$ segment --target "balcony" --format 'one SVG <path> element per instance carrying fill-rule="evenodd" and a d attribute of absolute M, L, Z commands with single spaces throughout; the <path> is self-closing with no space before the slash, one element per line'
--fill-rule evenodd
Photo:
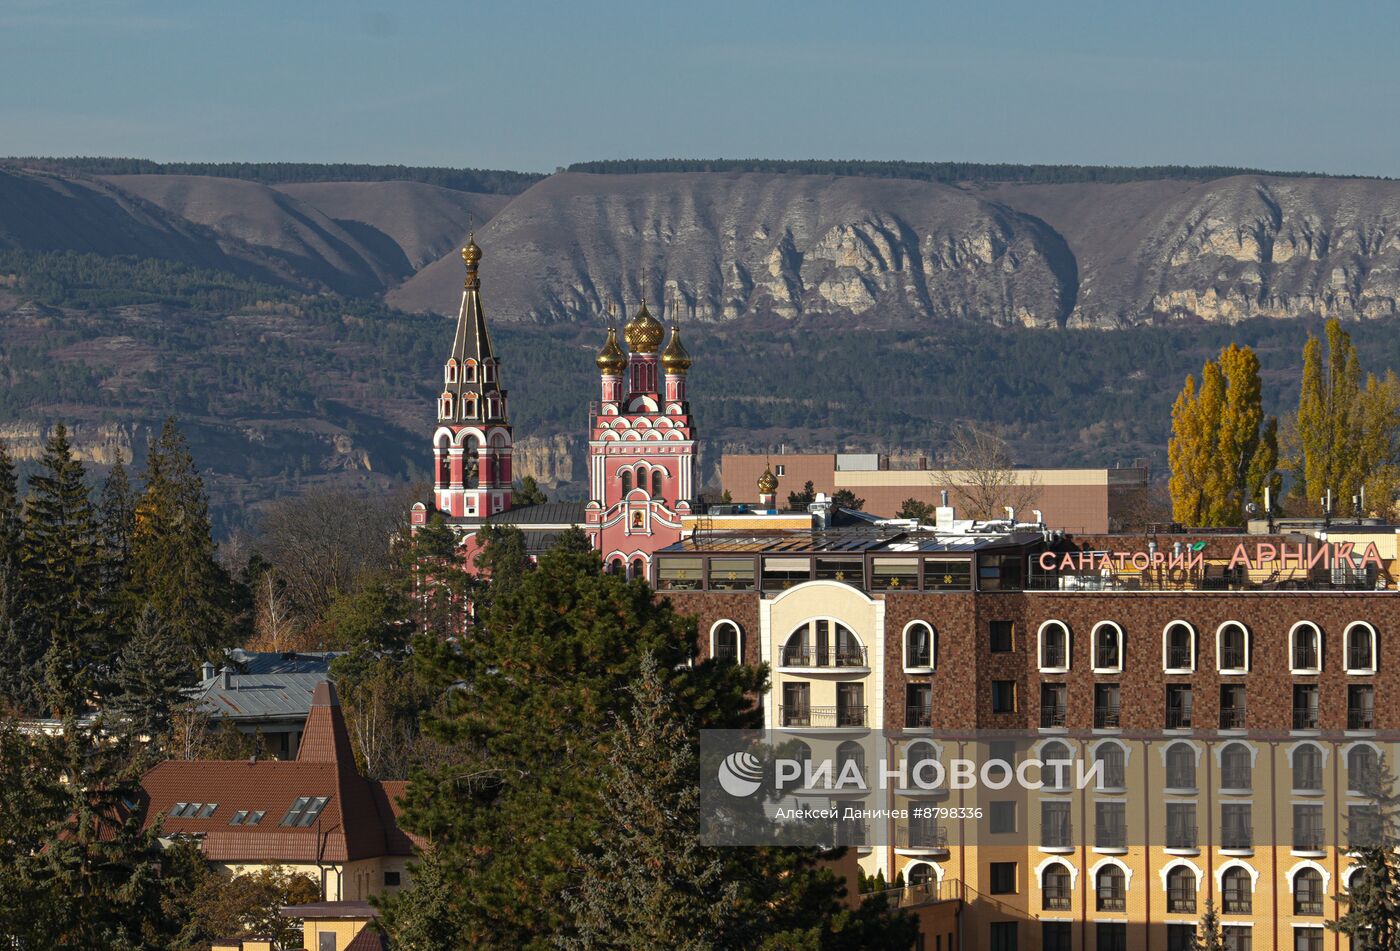
<path fill-rule="evenodd" d="M 1293 711 L 1293 730 L 1319 730 L 1319 713 L 1317 707 L 1295 707 Z"/>
<path fill-rule="evenodd" d="M 948 837 L 947 828 L 927 821 L 903 821 L 896 824 L 894 846 L 899 850 L 927 853 L 948 851 Z"/>
<path fill-rule="evenodd" d="M 1167 901 L 1167 912 L 1171 914 L 1195 914 L 1197 909 L 1195 892 L 1188 892 L 1183 894 L 1177 894 L 1169 893 Z"/>
<path fill-rule="evenodd" d="M 1246 708 L 1240 707 L 1238 708 L 1221 708 L 1219 719 L 1219 729 L 1223 731 L 1228 730 L 1244 730 L 1246 722 Z"/>
<path fill-rule="evenodd" d="M 780 722 L 783 727 L 802 728 L 835 729 L 864 728 L 867 724 L 867 707 L 863 705 L 855 706 L 800 706 L 780 705 Z"/>
<path fill-rule="evenodd" d="M 1099 729 L 1118 729 L 1120 725 L 1120 707 L 1116 705 L 1096 706 L 1094 714 L 1094 728 Z"/>
<path fill-rule="evenodd" d="M 1195 851 L 1199 849 L 1198 832 L 1196 825 L 1169 824 L 1166 831 L 1165 848 L 1169 850 L 1190 851 Z"/>
<path fill-rule="evenodd" d="M 1221 671 L 1233 671 L 1244 670 L 1246 666 L 1246 654 L 1242 647 L 1225 647 L 1221 649 L 1220 664 Z"/>
<path fill-rule="evenodd" d="M 1047 851 L 1071 851 L 1074 847 L 1072 831 L 1072 824 L 1067 820 L 1046 823 L 1041 827 L 1040 848 Z"/>
<path fill-rule="evenodd" d="M 1350 706 L 1347 712 L 1347 730 L 1369 731 L 1374 729 L 1374 710 L 1370 707 Z"/>
<path fill-rule="evenodd" d="M 1042 909 L 1049 911 L 1068 911 L 1072 909 L 1072 902 L 1071 895 L 1059 889 L 1043 891 L 1042 898 Z"/>
<path fill-rule="evenodd" d="M 1100 850 L 1124 850 L 1127 846 L 1127 831 L 1125 823 L 1117 822 L 1101 823 L 1096 825 L 1094 848 Z"/>
<path fill-rule="evenodd" d="M 1067 707 L 1061 704 L 1041 705 L 1040 725 L 1041 729 L 1064 728 L 1067 722 Z"/>
<path fill-rule="evenodd" d="M 1166 711 L 1165 720 L 1165 729 L 1172 730 L 1192 729 L 1193 715 L 1192 706 L 1169 706 Z"/>
<path fill-rule="evenodd" d="M 931 704 L 913 704 L 906 705 L 905 728 L 923 729 L 932 727 L 932 709 Z"/>
<path fill-rule="evenodd" d="M 1100 893 L 1096 900 L 1096 907 L 1098 911 L 1117 912 L 1122 912 L 1126 910 L 1126 901 L 1124 896 L 1118 895 L 1107 895 Z"/>
<path fill-rule="evenodd" d="M 1169 645 L 1167 652 L 1166 665 L 1168 670 L 1190 670 L 1193 666 L 1193 653 L 1189 646 L 1175 645 Z"/>
<path fill-rule="evenodd" d="M 1294 852 L 1321 853 L 1325 852 L 1324 839 L 1324 829 L 1313 826 L 1306 826 L 1293 829 L 1292 848 Z"/>
<path fill-rule="evenodd" d="M 1222 829 L 1220 846 L 1222 850 L 1242 852 L 1248 852 L 1253 850 L 1252 826 L 1243 824 L 1226 824 Z"/>
<path fill-rule="evenodd" d="M 786 668 L 862 669 L 868 667 L 867 652 L 865 647 L 813 648 L 803 645 L 785 645 L 780 652 L 780 666 Z"/>

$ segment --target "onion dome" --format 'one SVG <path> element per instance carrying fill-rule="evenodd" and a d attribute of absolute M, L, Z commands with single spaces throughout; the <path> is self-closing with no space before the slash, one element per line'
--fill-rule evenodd
<path fill-rule="evenodd" d="M 692 359 L 680 339 L 678 327 L 673 326 L 671 338 L 669 343 L 662 355 L 661 361 L 666 372 L 676 374 L 684 374 L 692 365 Z"/>
<path fill-rule="evenodd" d="M 475 267 L 481 259 L 481 250 L 474 240 L 474 231 L 469 237 L 467 245 L 463 247 L 461 254 L 463 261 L 469 269 Z"/>
<path fill-rule="evenodd" d="M 609 374 L 620 374 L 626 366 L 626 358 L 617 341 L 615 328 L 609 326 L 607 339 L 604 345 L 597 354 L 595 362 L 601 372 Z"/>
<path fill-rule="evenodd" d="M 764 472 L 758 480 L 758 490 L 761 495 L 770 495 L 777 491 L 778 483 L 778 479 L 772 472 L 770 467 L 766 467 Z"/>
<path fill-rule="evenodd" d="M 638 354 L 655 354 L 664 335 L 664 328 L 650 313 L 643 299 L 639 309 L 632 319 L 628 321 L 624 329 L 624 334 L 629 350 Z"/>

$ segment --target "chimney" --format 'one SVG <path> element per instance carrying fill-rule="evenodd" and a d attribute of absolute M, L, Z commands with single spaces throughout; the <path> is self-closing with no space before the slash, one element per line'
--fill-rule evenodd
<path fill-rule="evenodd" d="M 834 504 L 824 492 L 818 492 L 815 500 L 808 505 L 808 510 L 812 515 L 815 529 L 822 530 L 830 527 Z"/>
<path fill-rule="evenodd" d="M 201 680 L 206 682 L 213 679 L 215 672 L 215 666 L 210 661 L 205 661 L 200 668 Z"/>
<path fill-rule="evenodd" d="M 225 666 L 220 670 L 221 684 L 222 689 L 236 689 L 233 684 L 233 674 L 231 668 Z"/>

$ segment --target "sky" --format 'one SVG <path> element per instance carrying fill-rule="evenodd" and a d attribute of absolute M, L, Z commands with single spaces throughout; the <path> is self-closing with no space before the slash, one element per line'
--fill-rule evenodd
<path fill-rule="evenodd" d="M 168 161 L 337 161 L 549 171 L 576 161 L 616 158 L 841 158 L 1131 165 L 1206 164 L 1400 177 L 1400 73 L 1395 60 L 1400 3 L 1334 2 L 991 2 L 636 2 L 525 0 L 370 3 L 311 0 L 0 0 L 0 155 L 121 155 Z"/>

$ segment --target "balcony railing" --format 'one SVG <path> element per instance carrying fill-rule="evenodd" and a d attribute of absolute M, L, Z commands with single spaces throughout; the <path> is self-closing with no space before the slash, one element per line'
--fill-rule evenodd
<path fill-rule="evenodd" d="M 1097 823 L 1095 833 L 1095 847 L 1102 849 L 1110 848 L 1117 849 L 1126 847 L 1127 839 L 1127 831 L 1125 823 L 1115 821 L 1106 823 Z"/>
<path fill-rule="evenodd" d="M 1369 730 L 1374 729 L 1374 708 L 1353 706 L 1348 708 L 1347 717 L 1347 729 L 1352 730 Z"/>
<path fill-rule="evenodd" d="M 895 832 L 895 848 L 945 850 L 948 846 L 948 832 L 946 827 L 927 822 L 916 821 L 912 822 L 897 822 Z"/>
<path fill-rule="evenodd" d="M 1293 730 L 1315 730 L 1319 728 L 1319 715 L 1317 707 L 1295 707 L 1293 711 Z"/>
<path fill-rule="evenodd" d="M 1190 669 L 1192 665 L 1192 652 L 1189 646 L 1169 645 L 1167 655 L 1167 668 L 1177 670 Z"/>
<path fill-rule="evenodd" d="M 863 705 L 831 706 L 800 706 L 780 705 L 780 722 L 785 727 L 842 728 L 864 727 L 867 723 L 867 707 Z"/>
<path fill-rule="evenodd" d="M 1188 729 L 1192 728 L 1193 714 L 1192 708 L 1189 704 L 1182 706 L 1169 706 L 1166 711 L 1165 724 L 1165 729 Z"/>
<path fill-rule="evenodd" d="M 839 847 L 853 847 L 862 848 L 868 846 L 871 841 L 869 826 L 865 823 L 850 821 L 852 822 L 839 822 L 834 825 L 833 832 L 833 844 Z"/>
<path fill-rule="evenodd" d="M 1224 647 L 1221 651 L 1220 665 L 1222 670 L 1240 670 L 1245 668 L 1246 662 L 1246 655 L 1242 647 Z"/>
<path fill-rule="evenodd" d="M 1197 907 L 1194 891 L 1183 894 L 1174 894 L 1169 892 L 1167 903 L 1167 912 L 1175 914 L 1195 914 Z"/>
<path fill-rule="evenodd" d="M 1221 780 L 1220 785 L 1222 789 L 1237 790 L 1252 790 L 1252 771 L 1246 766 L 1227 766 L 1221 770 Z"/>
<path fill-rule="evenodd" d="M 1050 911 L 1069 911 L 1072 907 L 1071 895 L 1060 886 L 1053 889 L 1044 891 L 1042 895 L 1042 909 Z"/>
<path fill-rule="evenodd" d="M 1198 848 L 1198 833 L 1196 825 L 1189 825 L 1169 824 L 1166 833 L 1165 847 L 1171 849 L 1189 850 Z"/>
<path fill-rule="evenodd" d="M 1358 671 L 1371 669 L 1374 665 L 1369 645 L 1365 647 L 1352 646 L 1348 649 L 1347 660 L 1348 669 Z"/>
<path fill-rule="evenodd" d="M 1292 774 L 1292 786 L 1293 790 L 1316 791 L 1321 791 L 1323 784 L 1323 769 L 1318 765 L 1295 765 Z"/>
<path fill-rule="evenodd" d="M 1221 848 L 1235 850 L 1245 850 L 1253 848 L 1252 826 L 1243 824 L 1227 824 L 1222 828 L 1221 843 Z"/>
<path fill-rule="evenodd" d="M 1094 719 L 1095 728 L 1102 729 L 1112 729 L 1120 727 L 1120 709 L 1118 705 L 1096 705 Z"/>
<path fill-rule="evenodd" d="M 1169 768 L 1167 772 L 1166 787 L 1170 789 L 1194 789 L 1196 785 L 1195 772 L 1193 768 L 1187 767 L 1180 767 L 1176 768 Z"/>
<path fill-rule="evenodd" d="M 1067 707 L 1062 704 L 1043 705 L 1041 707 L 1040 728 L 1062 728 L 1066 726 L 1067 718 Z"/>
<path fill-rule="evenodd" d="M 1121 912 L 1126 910 L 1126 904 L 1125 897 L 1120 895 L 1108 895 L 1100 892 L 1095 903 L 1098 911 Z"/>
<path fill-rule="evenodd" d="M 1324 847 L 1324 830 L 1314 826 L 1304 826 L 1293 830 L 1293 849 L 1297 851 L 1322 851 Z"/>
<path fill-rule="evenodd" d="M 1069 820 L 1061 820 L 1041 825 L 1041 848 L 1052 849 L 1069 848 L 1073 847 L 1072 824 Z"/>
<path fill-rule="evenodd" d="M 1235 707 L 1231 708 L 1222 708 L 1220 711 L 1219 730 L 1235 730 L 1244 729 L 1246 721 L 1246 709 L 1242 707 Z"/>
<path fill-rule="evenodd" d="M 850 667 L 858 668 L 868 666 L 865 647 L 813 648 L 803 645 L 785 645 L 781 651 L 781 666 L 790 667 L 833 667 L 837 668 Z"/>
<path fill-rule="evenodd" d="M 928 728 L 932 726 L 932 709 L 931 704 L 910 704 L 906 706 L 905 728 Z"/>

